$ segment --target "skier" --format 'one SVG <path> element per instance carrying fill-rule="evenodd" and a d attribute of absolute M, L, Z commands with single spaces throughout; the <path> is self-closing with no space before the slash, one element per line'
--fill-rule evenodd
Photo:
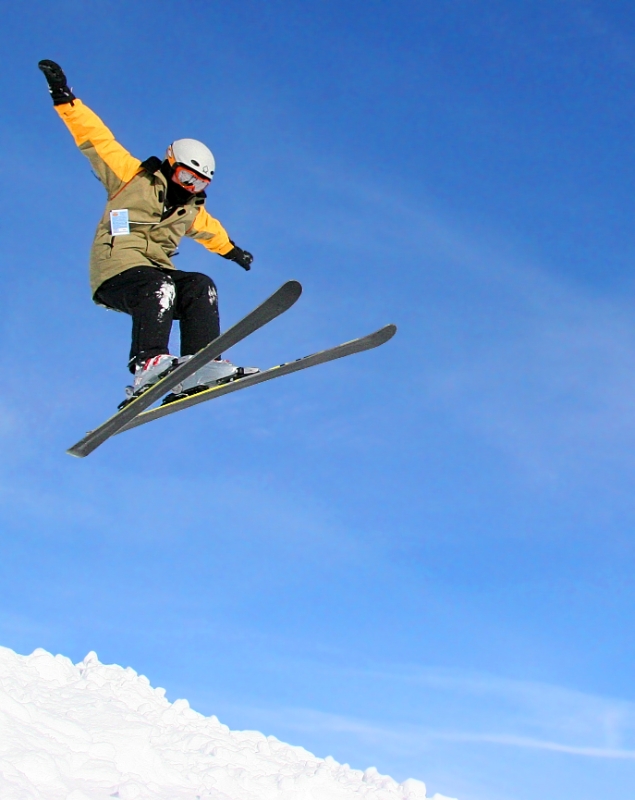
<path fill-rule="evenodd" d="M 38 65 L 46 78 L 55 108 L 108 192 L 106 209 L 98 225 L 90 256 L 90 282 L 94 303 L 132 315 L 132 342 L 128 366 L 134 377 L 134 386 L 126 388 L 127 398 L 120 407 L 152 385 L 179 363 L 190 357 L 219 335 L 220 329 L 216 286 L 210 277 L 201 273 L 177 270 L 171 261 L 183 236 L 190 236 L 211 251 L 235 262 L 245 270 L 250 270 L 254 256 L 234 244 L 221 224 L 205 210 L 206 189 L 214 176 L 215 161 L 212 153 L 202 142 L 192 139 L 178 139 L 168 146 L 164 160 L 153 156 L 142 162 L 126 151 L 96 114 L 76 98 L 61 67 L 53 61 L 43 59 Z M 173 390 L 177 394 L 191 393 L 246 374 L 257 373 L 259 369 L 237 367 L 229 361 L 220 359 L 209 362 Z M 168 346 L 173 319 L 180 320 L 181 359 L 170 356 Z"/>

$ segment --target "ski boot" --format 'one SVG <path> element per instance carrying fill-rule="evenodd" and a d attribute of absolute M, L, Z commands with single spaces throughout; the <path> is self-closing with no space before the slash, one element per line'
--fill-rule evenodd
<path fill-rule="evenodd" d="M 165 404 L 185 396 L 207 390 L 221 384 L 228 383 L 246 376 L 260 372 L 259 368 L 251 367 L 238 367 L 228 360 L 215 359 L 205 364 L 192 375 L 185 379 L 173 389 L 172 393 L 165 398 L 163 402 Z M 193 356 L 189 355 L 179 358 L 179 364 L 184 363 Z"/>
<path fill-rule="evenodd" d="M 135 368 L 134 381 L 133 385 L 125 387 L 126 397 L 118 407 L 120 410 L 137 397 L 143 393 L 169 372 L 177 366 L 179 360 L 175 357 L 168 354 L 162 354 L 146 360 L 143 364 L 138 364 Z"/>

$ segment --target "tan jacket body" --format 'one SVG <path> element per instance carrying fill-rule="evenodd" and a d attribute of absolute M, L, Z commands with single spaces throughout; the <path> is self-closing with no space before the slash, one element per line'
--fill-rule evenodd
<path fill-rule="evenodd" d="M 175 269 L 171 260 L 183 235 L 194 238 L 210 251 L 223 255 L 229 252 L 233 246 L 224 227 L 204 209 L 205 195 L 195 195 L 183 206 L 177 207 L 169 217 L 162 221 L 168 182 L 159 169 L 160 159 L 152 159 L 142 162 L 133 156 L 118 143 L 99 117 L 78 99 L 72 103 L 55 106 L 56 110 L 69 129 L 80 150 L 88 157 L 95 172 L 107 190 L 108 200 L 104 213 L 98 225 L 90 256 L 90 285 L 93 294 L 104 281 L 130 268 L 145 266 Z M 110 211 L 128 208 L 130 234 L 111 236 Z"/>

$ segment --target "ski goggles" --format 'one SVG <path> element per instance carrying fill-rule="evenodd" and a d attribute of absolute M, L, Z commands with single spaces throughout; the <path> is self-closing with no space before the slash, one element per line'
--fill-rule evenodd
<path fill-rule="evenodd" d="M 175 182 L 183 188 L 192 193 L 198 193 L 204 190 L 210 184 L 210 179 L 204 178 L 186 167 L 181 166 L 177 166 L 174 171 L 173 178 Z"/>

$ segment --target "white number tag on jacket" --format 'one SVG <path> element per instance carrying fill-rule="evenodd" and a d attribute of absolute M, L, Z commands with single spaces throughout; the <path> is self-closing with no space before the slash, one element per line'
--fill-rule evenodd
<path fill-rule="evenodd" d="M 117 210 L 111 210 L 110 213 L 111 235 L 113 236 L 124 235 L 128 235 L 130 232 L 129 217 L 128 209 L 121 209 Z"/>

